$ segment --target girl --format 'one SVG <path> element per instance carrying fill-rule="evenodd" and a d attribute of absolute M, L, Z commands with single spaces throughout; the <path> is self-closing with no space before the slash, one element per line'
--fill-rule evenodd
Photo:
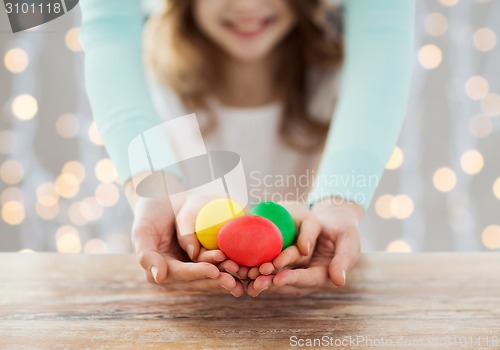
<path fill-rule="evenodd" d="M 396 141 L 404 114 L 410 81 L 414 0 L 348 0 L 345 5 L 345 59 L 338 103 L 331 123 L 337 68 L 341 62 L 343 47 L 338 27 L 330 28 L 322 1 L 287 0 L 168 0 L 166 10 L 152 21 L 147 33 L 149 60 L 155 83 L 153 89 L 157 110 L 153 108 L 144 77 L 141 55 L 141 24 L 138 0 L 87 0 L 81 3 L 83 16 L 82 41 L 86 54 L 87 86 L 97 125 L 120 174 L 135 215 L 133 241 L 139 260 L 151 282 L 186 290 L 216 291 L 221 288 L 238 297 L 244 293 L 244 286 L 230 274 L 253 279 L 246 288 L 249 295 L 256 296 L 263 291 L 290 294 L 303 294 L 332 286 L 344 286 L 347 272 L 354 264 L 360 251 L 357 224 L 369 204 L 379 177 Z M 166 119 L 196 111 L 203 126 L 207 148 L 232 150 L 241 155 L 249 180 L 251 200 L 267 200 L 265 190 L 272 194 L 291 195 L 295 202 L 286 204 L 300 226 L 298 244 L 286 250 L 271 263 L 249 271 L 234 264 L 219 251 L 201 251 L 195 235 L 176 237 L 174 216 L 171 210 L 166 216 L 167 200 L 139 198 L 133 191 L 127 156 L 127 145 L 135 136 L 161 122 L 156 111 Z M 281 177 L 293 178 L 314 173 L 319 159 L 320 166 L 312 186 L 293 184 L 273 181 Z M 198 204 L 190 200 L 180 210 L 177 220 L 192 225 Z M 309 191 L 310 210 L 304 206 L 303 193 Z M 194 262 L 184 262 L 184 250 Z M 297 269 L 282 269 L 299 265 Z"/>

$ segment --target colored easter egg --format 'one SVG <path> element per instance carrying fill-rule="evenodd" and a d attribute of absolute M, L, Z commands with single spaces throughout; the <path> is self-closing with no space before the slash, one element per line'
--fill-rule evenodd
<path fill-rule="evenodd" d="M 195 227 L 196 235 L 201 244 L 207 249 L 218 249 L 217 236 L 221 227 L 233 218 L 244 215 L 244 211 L 242 207 L 234 201 L 224 198 L 223 198 L 213 200 L 202 207 L 197 216 L 195 222 Z"/>
<path fill-rule="evenodd" d="M 273 222 L 279 229 L 283 238 L 283 245 L 282 249 L 286 248 L 293 244 L 295 240 L 297 229 L 294 220 L 290 213 L 282 206 L 274 202 L 262 202 L 252 207 L 250 211 L 251 214 L 264 217 Z"/>
<path fill-rule="evenodd" d="M 221 228 L 217 237 L 218 245 L 227 257 L 240 265 L 249 267 L 258 266 L 266 262 L 270 262 L 280 254 L 283 243 L 283 238 L 277 226 L 269 220 L 260 216 L 247 215 L 235 218 L 227 223 Z"/>

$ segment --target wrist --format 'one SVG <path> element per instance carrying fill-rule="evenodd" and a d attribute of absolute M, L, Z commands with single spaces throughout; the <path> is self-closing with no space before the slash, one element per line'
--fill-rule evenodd
<path fill-rule="evenodd" d="M 365 211 L 363 207 L 359 204 L 341 197 L 331 196 L 320 200 L 314 203 L 311 208 L 311 211 L 316 213 L 337 212 L 352 213 L 358 221 L 362 219 L 364 215 Z"/>

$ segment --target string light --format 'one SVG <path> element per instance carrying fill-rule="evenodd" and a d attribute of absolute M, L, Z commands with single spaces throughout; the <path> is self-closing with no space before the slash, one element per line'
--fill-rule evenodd
<path fill-rule="evenodd" d="M 3 218 L 4 222 L 10 225 L 19 225 L 24 221 L 25 217 L 25 209 L 22 203 L 15 201 L 8 201 L 3 205 L 1 213 Z"/>
<path fill-rule="evenodd" d="M 60 211 L 60 207 L 58 202 L 51 204 L 38 201 L 35 205 L 35 210 L 38 216 L 43 219 L 46 220 L 52 220 L 57 217 Z"/>
<path fill-rule="evenodd" d="M 390 205 L 390 211 L 392 216 L 398 219 L 405 219 L 409 217 L 413 213 L 414 207 L 413 200 L 409 196 L 405 195 L 399 195 L 392 198 Z"/>
<path fill-rule="evenodd" d="M 2 193 L 0 196 L 0 203 L 3 205 L 8 202 L 11 201 L 24 202 L 24 197 L 22 191 L 17 187 L 8 187 L 2 191 Z"/>
<path fill-rule="evenodd" d="M 11 159 L 6 161 L 1 165 L 0 170 L 0 177 L 2 181 L 9 185 L 15 185 L 21 182 L 23 178 L 24 174 L 24 170 L 21 164 L 16 160 Z"/>
<path fill-rule="evenodd" d="M 81 243 L 78 231 L 74 227 L 67 225 L 69 226 L 62 226 L 57 230 L 56 235 L 56 243 L 58 252 L 63 253 L 79 253 L 81 250 Z"/>
<path fill-rule="evenodd" d="M 84 249 L 84 253 L 89 254 L 99 254 L 108 253 L 108 247 L 106 243 L 99 239 L 90 239 L 85 245 Z"/>
<path fill-rule="evenodd" d="M 65 36 L 65 42 L 68 49 L 74 52 L 78 52 L 82 51 L 82 49 L 81 44 L 79 39 L 80 33 L 80 28 L 76 27 L 68 30 Z"/>
<path fill-rule="evenodd" d="M 492 250 L 500 248 L 500 226 L 496 225 L 490 225 L 485 228 L 482 233 L 482 241 L 485 247 Z"/>
<path fill-rule="evenodd" d="M 481 104 L 481 109 L 483 114 L 490 117 L 494 117 L 500 115 L 500 95 L 494 94 L 495 93 L 490 93 L 482 99 Z"/>
<path fill-rule="evenodd" d="M 27 52 L 20 48 L 14 48 L 9 50 L 8 50 L 4 57 L 4 63 L 7 70 L 14 74 L 19 73 L 25 71 L 29 64 L 29 58 Z"/>
<path fill-rule="evenodd" d="M 99 204 L 95 198 L 96 197 L 89 196 L 82 200 L 80 206 L 80 210 L 82 217 L 89 221 L 94 221 L 99 219 L 103 214 L 103 207 Z"/>
<path fill-rule="evenodd" d="M 71 138 L 77 136 L 79 129 L 79 123 L 77 117 L 71 114 L 63 114 L 57 118 L 55 125 L 56 131 L 61 137 L 66 138 Z"/>
<path fill-rule="evenodd" d="M 479 173 L 482 169 L 484 165 L 484 159 L 481 153 L 476 150 L 469 150 L 464 152 L 460 159 L 460 164 L 463 171 L 468 174 L 471 175 Z"/>
<path fill-rule="evenodd" d="M 55 188 L 58 195 L 64 198 L 71 198 L 75 196 L 79 192 L 80 188 L 80 183 L 77 178 L 73 175 L 68 173 L 63 173 L 57 177 L 55 184 Z"/>
<path fill-rule="evenodd" d="M 64 174 L 69 174 L 74 176 L 78 181 L 80 183 L 84 181 L 86 174 L 85 168 L 84 168 L 83 164 L 78 161 L 70 161 L 66 163 L 65 163 L 62 169 L 61 173 Z"/>
<path fill-rule="evenodd" d="M 469 98 L 473 100 L 480 100 L 485 98 L 488 94 L 489 90 L 489 86 L 488 82 L 484 77 L 480 76 L 472 76 L 466 81 L 465 88 L 466 93 Z"/>
<path fill-rule="evenodd" d="M 33 118 L 38 112 L 38 103 L 36 99 L 32 96 L 27 94 L 17 96 L 13 101 L 11 109 L 14 116 L 21 120 L 29 120 Z"/>
<path fill-rule="evenodd" d="M 496 179 L 493 185 L 493 192 L 496 198 L 500 200 L 500 177 Z"/>
<path fill-rule="evenodd" d="M 386 194 L 379 196 L 375 204 L 375 208 L 376 212 L 380 217 L 384 219 L 388 219 L 392 218 L 391 204 L 394 197 L 393 195 L 387 194 Z"/>
<path fill-rule="evenodd" d="M 474 33 L 473 37 L 473 41 L 474 47 L 478 50 L 482 52 L 488 52 L 494 49 L 496 45 L 496 35 L 494 31 L 489 28 L 478 28 Z"/>
<path fill-rule="evenodd" d="M 82 226 L 88 224 L 88 219 L 84 218 L 81 212 L 80 205 L 81 207 L 81 202 L 73 202 L 70 206 L 68 210 L 68 216 L 70 221 L 75 225 Z"/>
<path fill-rule="evenodd" d="M 117 178 L 117 173 L 114 165 L 110 158 L 104 158 L 97 162 L 96 166 L 95 167 L 95 172 L 96 178 L 100 181 L 104 183 L 111 183 L 118 179 Z"/>
<path fill-rule="evenodd" d="M 428 69 L 434 69 L 438 67 L 441 63 L 443 58 L 441 49 L 435 45 L 430 44 L 422 47 L 419 51 L 418 58 L 420 63 L 423 68 Z"/>
<path fill-rule="evenodd" d="M 409 253 L 412 251 L 411 247 L 406 241 L 402 240 L 396 240 L 391 242 L 390 242 L 386 248 L 386 252 L 390 252 L 392 253 L 396 252 L 403 253 Z"/>
<path fill-rule="evenodd" d="M 105 207 L 111 207 L 115 205 L 119 201 L 120 195 L 119 191 L 117 186 L 111 183 L 108 184 L 104 183 L 97 186 L 95 193 L 95 198 L 99 204 Z"/>
<path fill-rule="evenodd" d="M 456 174 L 452 169 L 445 167 L 441 167 L 434 172 L 433 179 L 433 183 L 436 189 L 441 192 L 448 192 L 452 190 L 456 186 L 457 180 Z"/>
<path fill-rule="evenodd" d="M 96 145 L 98 146 L 102 146 L 104 144 L 102 139 L 100 135 L 96 126 L 95 122 L 93 122 L 90 126 L 88 130 L 88 136 L 91 142 Z"/>
<path fill-rule="evenodd" d="M 440 13 L 431 13 L 426 16 L 425 23 L 425 27 L 426 31 L 429 35 L 437 37 L 445 34 L 448 28 L 448 21 L 446 17 Z"/>
<path fill-rule="evenodd" d="M 469 129 L 472 135 L 475 137 L 480 139 L 485 138 L 491 133 L 492 129 L 492 124 L 491 119 L 485 116 L 481 115 L 475 115 L 469 122 Z"/>
<path fill-rule="evenodd" d="M 386 169 L 390 170 L 394 170 L 399 168 L 402 164 L 404 160 L 404 155 L 402 150 L 397 146 L 394 149 L 392 154 L 387 164 L 386 165 Z"/>
<path fill-rule="evenodd" d="M 440 1 L 442 5 L 450 7 L 450 6 L 454 6 L 460 1 L 458 0 L 440 0 Z"/>

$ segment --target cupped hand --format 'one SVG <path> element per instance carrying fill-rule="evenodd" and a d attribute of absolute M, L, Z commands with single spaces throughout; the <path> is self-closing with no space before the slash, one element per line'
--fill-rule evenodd
<path fill-rule="evenodd" d="M 248 278 L 255 280 L 261 275 L 268 275 L 275 274 L 279 271 L 285 268 L 292 268 L 306 265 L 310 260 L 316 244 L 316 242 L 321 230 L 321 226 L 319 222 L 313 214 L 304 204 L 297 202 L 280 202 L 279 204 L 285 208 L 290 213 L 294 220 L 297 228 L 297 235 L 296 242 L 292 245 L 286 248 L 271 262 L 265 263 L 258 267 L 250 268 L 248 272 Z"/>
<path fill-rule="evenodd" d="M 343 286 L 346 282 L 346 274 L 355 264 L 360 254 L 360 240 L 358 223 L 363 215 L 362 207 L 353 203 L 333 199 L 317 203 L 312 209 L 312 213 L 321 226 L 321 231 L 311 258 L 305 266 L 293 269 L 284 269 L 273 275 L 261 275 L 247 285 L 247 292 L 250 296 L 257 297 L 261 292 L 299 296 Z"/>
<path fill-rule="evenodd" d="M 226 272 L 221 272 L 217 265 L 226 260 L 224 254 L 218 250 L 210 251 L 201 250 L 194 233 L 182 235 L 177 234 L 174 210 L 170 205 L 168 198 L 162 199 L 143 198 L 136 195 L 132 183 L 127 183 L 125 189 L 134 214 L 134 222 L 132 232 L 132 242 L 139 262 L 145 271 L 148 281 L 162 286 L 168 289 L 187 291 L 191 292 L 230 293 L 235 296 L 240 296 L 245 292 L 242 283 Z M 192 212 L 187 202 L 178 210 L 187 213 Z"/>

